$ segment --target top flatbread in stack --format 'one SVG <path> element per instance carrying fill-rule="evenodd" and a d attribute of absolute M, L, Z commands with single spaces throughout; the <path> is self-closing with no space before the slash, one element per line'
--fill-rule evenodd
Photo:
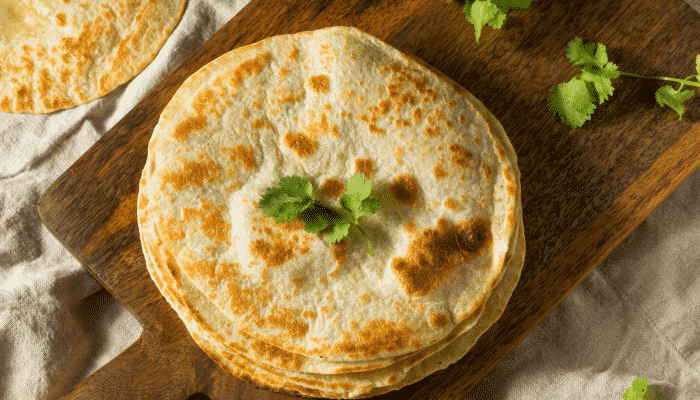
<path fill-rule="evenodd" d="M 180 19 L 186 4 L 186 0 L 139 1 L 123 0 L 0 0 L 0 111 L 18 113 L 46 113 L 83 104 L 105 95 L 143 70 L 153 59 Z"/>
<path fill-rule="evenodd" d="M 339 27 L 276 37 L 226 53 L 187 79 L 164 110 L 152 136 L 140 187 L 138 217 L 143 249 L 151 276 L 202 348 L 228 370 L 259 385 L 300 394 L 330 397 L 364 396 L 401 387 L 459 359 L 498 316 L 518 280 L 524 255 L 519 179 L 516 156 L 500 124 L 471 94 L 423 63 L 354 28 Z M 300 220 L 282 224 L 264 216 L 256 203 L 268 187 L 276 186 L 283 175 L 298 175 L 312 181 L 315 199 L 335 205 L 350 175 L 357 170 L 373 181 L 372 196 L 380 200 L 379 212 L 361 219 L 376 252 L 371 258 L 361 236 L 352 230 L 342 242 L 331 245 L 323 234 L 306 233 Z"/>

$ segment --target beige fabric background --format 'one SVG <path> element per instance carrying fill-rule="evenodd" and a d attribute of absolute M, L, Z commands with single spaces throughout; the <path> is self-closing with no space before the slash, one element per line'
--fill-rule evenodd
<path fill-rule="evenodd" d="M 153 63 L 134 79 L 106 97 L 76 108 L 44 116 L 0 114 L 0 399 L 57 399 L 130 345 L 142 333 L 139 324 L 80 265 L 43 226 L 36 211 L 37 200 L 51 183 L 145 96 L 150 90 L 236 13 L 250 0 L 191 0 L 182 20 Z M 696 172 L 516 347 L 466 399 L 472 400 L 619 399 L 634 378 L 643 377 L 667 400 L 700 400 L 700 182 L 700 171 Z M 700 0 L 688 0 L 700 13 Z"/>

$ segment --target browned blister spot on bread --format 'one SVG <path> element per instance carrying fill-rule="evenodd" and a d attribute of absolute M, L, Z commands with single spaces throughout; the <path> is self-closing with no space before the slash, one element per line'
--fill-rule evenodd
<path fill-rule="evenodd" d="M 164 190 L 167 185 L 171 185 L 174 191 L 180 191 L 187 186 L 200 187 L 205 184 L 209 184 L 215 182 L 220 183 L 222 180 L 222 169 L 220 165 L 207 158 L 205 161 L 189 161 L 183 160 L 183 166 L 181 169 L 171 173 L 161 173 L 160 177 L 162 181 L 161 190 Z"/>
<path fill-rule="evenodd" d="M 231 161 L 237 161 L 242 164 L 245 170 L 249 170 L 256 167 L 256 164 L 252 146 L 248 145 L 239 145 L 234 148 L 228 148 L 226 147 L 222 148 L 222 151 L 228 153 L 230 157 Z"/>
<path fill-rule="evenodd" d="M 339 242 L 332 244 L 332 248 L 331 250 L 333 258 L 336 262 L 336 266 L 333 270 L 329 272 L 329 277 L 335 277 L 345 263 L 348 251 L 348 244 L 346 239 L 343 239 Z"/>
<path fill-rule="evenodd" d="M 428 228 L 412 239 L 406 254 L 391 260 L 391 268 L 406 293 L 411 296 L 424 296 L 440 285 L 452 270 L 458 265 L 469 262 L 489 248 L 492 240 L 489 222 L 479 218 L 461 223 L 457 225 L 452 225 L 445 219 L 441 217 L 438 221 L 437 229 Z"/>
<path fill-rule="evenodd" d="M 251 59 L 244 61 L 233 70 L 230 75 L 229 82 L 232 87 L 237 88 L 242 84 L 245 77 L 260 74 L 262 70 L 269 60 L 271 56 L 270 53 L 263 53 Z"/>
<path fill-rule="evenodd" d="M 458 207 L 458 203 L 452 198 L 448 198 L 444 203 L 445 207 L 450 208 L 448 209 L 454 210 Z"/>
<path fill-rule="evenodd" d="M 409 339 L 413 331 L 406 326 L 380 319 L 373 319 L 366 322 L 362 329 L 354 331 L 352 335 L 346 332 L 342 332 L 344 339 L 333 346 L 328 354 L 346 354 L 351 357 L 375 357 L 383 353 L 393 353 L 409 347 L 410 346 Z"/>
<path fill-rule="evenodd" d="M 294 47 L 291 53 L 289 54 L 288 58 L 294 61 L 296 61 L 298 58 L 299 52 L 298 48 Z"/>
<path fill-rule="evenodd" d="M 204 115 L 206 113 L 210 113 L 215 114 L 215 110 L 214 108 L 217 101 L 215 98 L 215 94 L 213 90 L 204 90 L 197 93 L 193 99 L 192 106 L 196 114 L 200 115 Z"/>
<path fill-rule="evenodd" d="M 179 123 L 175 128 L 172 135 L 174 139 L 180 142 L 185 142 L 188 138 L 190 133 L 194 131 L 201 131 L 206 127 L 207 123 L 207 119 L 205 115 L 200 114 L 190 117 Z"/>
<path fill-rule="evenodd" d="M 429 325 L 432 327 L 441 328 L 446 326 L 448 321 L 446 315 L 442 313 L 438 313 L 430 312 L 429 315 Z"/>
<path fill-rule="evenodd" d="M 294 250 L 296 245 L 292 240 L 276 239 L 269 241 L 261 239 L 256 239 L 250 243 L 250 251 L 255 257 L 264 261 L 267 266 L 280 266 L 295 257 Z"/>
<path fill-rule="evenodd" d="M 492 172 L 491 168 L 486 164 L 483 161 L 480 165 L 484 179 L 488 181 L 491 178 Z"/>
<path fill-rule="evenodd" d="M 61 26 L 61 27 L 66 26 L 66 15 L 63 13 L 59 13 L 55 15 L 55 17 L 56 25 Z"/>
<path fill-rule="evenodd" d="M 381 135 L 386 134 L 386 130 L 382 128 L 377 127 L 375 124 L 369 124 L 368 127 L 369 132 L 373 134 Z"/>
<path fill-rule="evenodd" d="M 412 206 L 417 202 L 418 194 L 418 185 L 414 177 L 404 174 L 393 179 L 390 187 L 390 191 L 394 199 L 399 203 L 406 206 Z"/>
<path fill-rule="evenodd" d="M 444 178 L 448 176 L 447 172 L 444 170 L 440 164 L 438 164 L 434 166 L 433 170 L 433 174 L 436 179 L 440 179 Z"/>
<path fill-rule="evenodd" d="M 468 160 L 473 159 L 473 154 L 465 148 L 457 143 L 452 143 L 448 148 L 452 153 L 452 159 L 454 163 L 458 166 L 462 168 L 467 168 L 468 164 Z"/>
<path fill-rule="evenodd" d="M 308 81 L 309 88 L 316 93 L 325 93 L 329 92 L 330 88 L 330 81 L 327 75 L 318 75 L 310 77 Z"/>
<path fill-rule="evenodd" d="M 200 202 L 202 206 L 198 214 L 199 214 L 201 221 L 201 230 L 206 237 L 212 239 L 217 243 L 223 242 L 227 245 L 231 245 L 229 234 L 231 228 L 231 224 L 225 221 L 221 213 L 225 208 L 225 206 L 214 207 L 207 199 L 201 199 Z"/>
<path fill-rule="evenodd" d="M 401 155 L 403 151 L 403 148 L 398 146 L 396 148 L 395 146 L 394 156 L 398 165 L 403 165 L 403 161 Z"/>
<path fill-rule="evenodd" d="M 328 178 L 323 181 L 321 188 L 324 194 L 329 197 L 333 198 L 337 198 L 343 194 L 344 190 L 344 184 L 338 180 L 333 178 Z"/>
<path fill-rule="evenodd" d="M 307 157 L 314 153 L 318 147 L 318 143 L 314 140 L 301 133 L 296 133 L 290 132 L 284 135 L 284 141 L 285 145 L 296 153 L 300 157 Z"/>
<path fill-rule="evenodd" d="M 255 324 L 259 327 L 272 327 L 282 329 L 287 337 L 296 338 L 303 336 L 308 330 L 308 324 L 299 317 L 301 315 L 301 311 L 297 309 L 290 309 L 273 305 L 270 310 L 270 313 L 265 317 L 256 319 Z"/>
<path fill-rule="evenodd" d="M 425 127 L 422 132 L 424 136 L 434 138 L 434 137 L 438 137 L 440 134 L 440 128 L 438 127 Z"/>
<path fill-rule="evenodd" d="M 387 99 L 383 99 L 385 100 L 380 101 L 378 105 L 379 109 L 379 111 L 378 109 L 379 114 L 384 115 L 388 114 L 391 108 L 391 101 Z"/>
<path fill-rule="evenodd" d="M 355 159 L 355 172 L 359 172 L 364 174 L 367 179 L 369 179 L 373 172 L 373 163 L 371 159 L 363 158 Z"/>
<path fill-rule="evenodd" d="M 337 126 L 328 122 L 328 118 L 326 112 L 320 112 L 320 117 L 316 119 L 314 111 L 309 113 L 312 120 L 317 120 L 311 123 L 304 127 L 304 132 L 306 135 L 314 140 L 320 135 L 324 134 L 331 135 L 336 137 L 340 136 Z"/>

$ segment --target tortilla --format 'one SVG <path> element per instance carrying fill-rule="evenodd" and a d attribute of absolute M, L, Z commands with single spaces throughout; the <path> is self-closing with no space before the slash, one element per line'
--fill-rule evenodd
<path fill-rule="evenodd" d="M 461 358 L 481 334 L 498 318 L 518 279 L 525 250 L 520 203 L 520 186 L 516 155 L 501 125 L 473 95 L 422 61 L 354 28 L 337 27 L 274 37 L 227 53 L 187 78 L 163 112 L 149 143 L 148 157 L 140 185 L 138 205 L 139 232 L 150 275 L 202 349 L 227 370 L 260 386 L 312 396 L 351 397 L 377 394 L 407 385 Z M 324 234 L 305 233 L 299 220 L 279 225 L 263 214 L 256 204 L 267 187 L 276 186 L 283 175 L 299 175 L 312 181 L 315 198 L 333 206 L 352 172 L 363 172 L 373 183 L 372 196 L 380 200 L 379 212 L 361 219 L 376 252 L 371 258 L 361 236 L 353 231 L 339 244 L 330 244 Z"/>
<path fill-rule="evenodd" d="M 154 58 L 180 19 L 185 9 L 186 0 L 166 0 L 153 2 L 121 0 L 92 0 L 88 1 L 70 0 L 0 0 L 0 100 L 0 111 L 7 112 L 40 114 L 77 106 L 105 95 L 143 70 Z"/>
<path fill-rule="evenodd" d="M 329 375 L 323 374 L 291 373 L 287 370 L 275 368 L 258 362 L 260 357 L 270 356 L 284 358 L 280 353 L 269 349 L 256 357 L 244 356 L 228 349 L 219 342 L 211 339 L 206 330 L 202 330 L 197 321 L 197 311 L 179 296 L 180 291 L 170 289 L 176 287 L 180 287 L 172 275 L 165 271 L 157 271 L 162 274 L 156 281 L 158 286 L 185 324 L 192 337 L 202 350 L 226 370 L 254 384 L 259 387 L 297 395 L 332 398 L 357 398 L 374 396 L 404 387 L 454 363 L 464 356 L 477 340 L 501 315 L 519 279 L 524 260 L 524 234 L 521 226 L 513 258 L 504 272 L 504 276 L 490 295 L 485 305 L 485 310 L 474 327 L 455 339 L 436 344 L 425 350 L 416 357 L 407 358 L 395 364 L 365 372 L 348 372 Z M 151 268 L 152 264 L 147 257 L 147 265 Z"/>
<path fill-rule="evenodd" d="M 421 349 L 439 341 L 481 306 L 500 277 L 509 243 L 515 231 L 515 173 L 502 145 L 494 138 L 467 98 L 426 68 L 381 41 L 352 28 L 333 28 L 276 37 L 226 53 L 187 79 L 164 110 L 151 138 L 147 166 L 148 208 L 154 211 L 154 239 L 160 242 L 154 258 L 157 266 L 173 261 L 242 333 L 289 352 L 334 361 L 353 361 L 392 357 Z M 267 187 L 276 186 L 281 176 L 298 174 L 311 180 L 318 198 L 332 204 L 334 187 L 343 186 L 352 170 L 361 170 L 372 179 L 381 210 L 362 219 L 376 250 L 371 258 L 360 236 L 352 230 L 345 244 L 331 244 L 320 235 L 303 232 L 301 223 L 278 224 L 263 215 L 255 203 Z M 441 193 L 452 193 L 448 200 Z"/>

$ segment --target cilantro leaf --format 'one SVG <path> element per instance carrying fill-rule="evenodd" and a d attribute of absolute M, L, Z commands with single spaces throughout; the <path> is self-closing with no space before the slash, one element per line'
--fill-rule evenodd
<path fill-rule="evenodd" d="M 378 211 L 379 205 L 378 200 L 373 198 L 368 198 L 363 200 L 358 210 L 356 218 L 361 218 L 359 217 L 370 215 Z"/>
<path fill-rule="evenodd" d="M 579 128 L 587 121 L 591 119 L 591 116 L 596 106 L 594 103 L 595 98 L 589 87 L 584 80 L 575 77 L 567 83 L 558 84 L 553 89 L 548 100 L 548 105 L 550 112 L 558 114 L 564 123 L 574 128 Z"/>
<path fill-rule="evenodd" d="M 645 399 L 648 388 L 647 386 L 648 380 L 643 378 L 637 378 L 632 382 L 632 386 L 626 389 L 623 395 L 624 400 L 641 400 Z"/>
<path fill-rule="evenodd" d="M 362 199 L 369 197 L 371 190 L 372 183 L 367 179 L 363 173 L 356 172 L 350 178 L 346 187 L 346 195 L 356 196 Z"/>
<path fill-rule="evenodd" d="M 332 229 L 328 234 L 328 238 L 331 243 L 335 243 L 341 240 L 349 234 L 349 228 L 351 225 L 351 223 L 346 221 L 342 221 L 335 224 Z"/>
<path fill-rule="evenodd" d="M 374 199 L 369 198 L 371 190 L 371 182 L 365 178 L 364 174 L 360 173 L 354 173 L 348 182 L 346 189 L 346 193 L 340 198 L 340 203 L 343 208 L 344 209 L 352 214 L 356 222 L 358 218 L 371 214 L 377 211 L 378 207 L 378 203 Z M 376 203 L 376 208 L 372 205 Z"/>
<path fill-rule="evenodd" d="M 350 226 L 357 228 L 364 238 L 368 247 L 370 255 L 374 255 L 369 238 L 362 226 L 357 223 L 357 219 L 363 216 L 370 215 L 378 210 L 378 200 L 369 197 L 371 190 L 371 182 L 360 173 L 355 173 L 350 179 L 346 188 L 346 193 L 341 197 L 340 201 L 342 208 L 351 213 L 354 221 L 348 219 L 336 208 L 326 206 L 312 199 L 312 186 L 309 180 L 295 176 L 285 176 L 280 179 L 279 187 L 267 188 L 265 193 L 259 201 L 258 205 L 266 217 L 274 217 L 277 223 L 287 222 L 299 217 L 304 224 L 304 231 L 311 233 L 317 233 L 329 227 L 328 238 L 331 243 L 336 243 L 348 235 Z"/>
<path fill-rule="evenodd" d="M 575 39 L 568 43 L 566 56 L 573 64 L 580 66 L 594 66 L 600 68 L 604 66 L 607 61 L 607 56 L 605 46 L 601 44 L 598 44 L 598 48 L 596 52 L 596 43 L 591 42 L 584 45 L 581 37 L 576 37 Z"/>
<path fill-rule="evenodd" d="M 266 193 L 262 197 L 258 204 L 266 217 L 274 216 L 277 223 L 285 222 L 293 220 L 297 215 L 311 205 L 312 201 L 311 196 L 311 186 L 310 182 L 295 176 L 283 177 L 280 181 L 280 187 L 272 188 L 268 188 Z"/>
<path fill-rule="evenodd" d="M 576 65 L 582 67 L 581 79 L 592 83 L 595 89 L 599 104 L 601 104 L 611 96 L 613 92 L 612 79 L 619 77 L 620 73 L 614 63 L 608 61 L 606 48 L 603 44 L 589 43 L 584 45 L 580 37 L 577 37 L 567 45 L 567 58 Z"/>
<path fill-rule="evenodd" d="M 296 176 L 283 176 L 280 180 L 280 187 L 285 190 L 293 196 L 302 198 L 306 197 L 310 198 L 312 194 L 312 186 L 310 182 L 306 179 Z"/>
<path fill-rule="evenodd" d="M 331 225 L 338 218 L 332 215 L 326 208 L 316 203 L 312 206 L 303 211 L 299 215 L 301 219 L 305 224 L 304 231 L 311 233 L 316 233 Z"/>
<path fill-rule="evenodd" d="M 486 0 L 477 0 L 470 6 L 470 15 L 466 18 L 475 25 L 475 39 L 478 44 L 483 26 L 488 25 L 494 26 L 500 28 L 505 18 L 506 14 L 502 11 L 494 4 Z M 467 9 L 467 5 L 465 4 L 464 10 L 466 15 Z"/>
<path fill-rule="evenodd" d="M 666 85 L 661 87 L 656 91 L 655 96 L 657 103 L 662 106 L 667 105 L 679 114 L 679 120 L 681 119 L 686 109 L 681 104 L 690 99 L 694 96 L 694 92 L 691 90 L 674 90 L 672 86 Z"/>
<path fill-rule="evenodd" d="M 533 0 L 481 0 L 471 1 L 467 0 L 462 10 L 467 20 L 475 26 L 475 39 L 478 44 L 481 33 L 483 27 L 487 25 L 497 29 L 502 27 L 506 18 L 507 13 L 513 9 L 529 7 Z M 448 4 L 452 0 L 447 0 Z"/>
<path fill-rule="evenodd" d="M 582 80 L 593 83 L 599 103 L 600 105 L 613 94 L 613 88 L 611 80 L 611 75 L 613 75 L 610 70 L 606 70 L 594 69 L 588 66 L 582 68 L 583 71 L 580 76 Z M 614 68 L 618 68 L 614 65 L 613 63 Z M 618 72 L 615 69 L 614 72 Z"/>

